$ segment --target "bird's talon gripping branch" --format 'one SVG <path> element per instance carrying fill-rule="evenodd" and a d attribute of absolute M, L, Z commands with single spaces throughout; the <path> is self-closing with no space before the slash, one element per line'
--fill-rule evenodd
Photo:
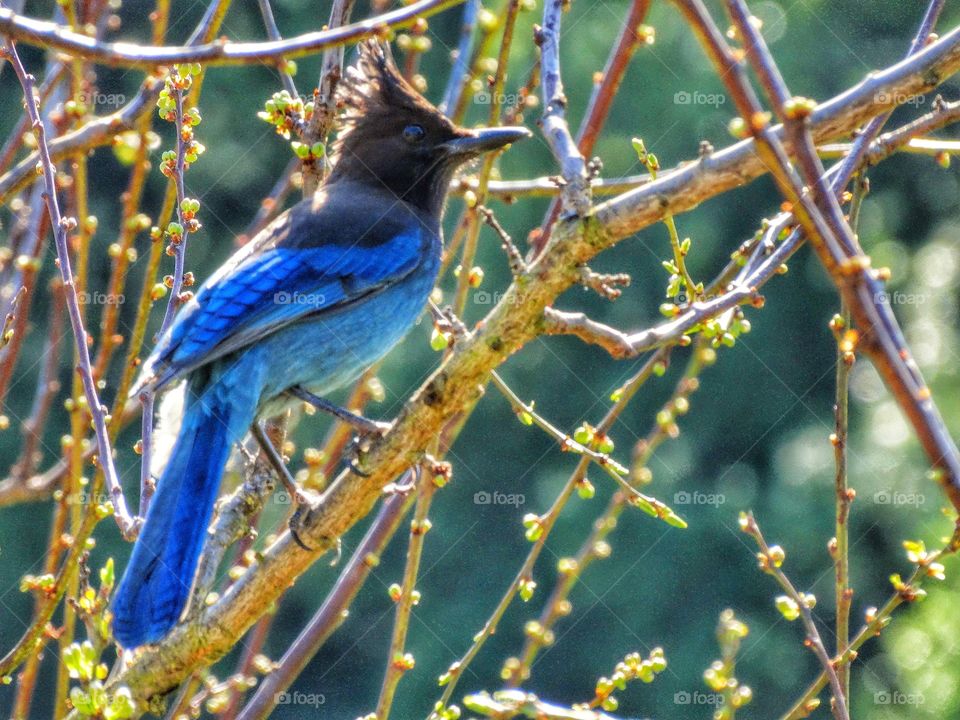
<path fill-rule="evenodd" d="M 314 507 L 305 503 L 298 503 L 298 504 L 288 523 L 288 528 L 293 539 L 297 545 L 307 552 L 313 552 L 319 549 L 310 546 L 302 539 L 300 531 L 306 524 L 306 517 Z"/>
<path fill-rule="evenodd" d="M 366 452 L 361 447 L 361 441 L 359 437 L 354 437 L 350 442 L 350 455 L 347 461 L 347 466 L 353 474 L 363 478 L 367 478 L 371 476 L 366 470 L 362 469 L 364 457 L 366 456 Z"/>

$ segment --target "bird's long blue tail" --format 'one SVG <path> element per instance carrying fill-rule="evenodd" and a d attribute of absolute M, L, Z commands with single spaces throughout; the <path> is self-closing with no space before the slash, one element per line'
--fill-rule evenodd
<path fill-rule="evenodd" d="M 178 620 L 186 605 L 217 495 L 224 466 L 238 427 L 245 428 L 249 418 L 237 417 L 244 414 L 241 409 L 221 400 L 222 394 L 216 388 L 199 398 L 188 389 L 183 421 L 170 457 L 161 477 L 130 559 L 113 601 L 113 630 L 115 638 L 123 647 L 131 648 L 159 640 Z"/>

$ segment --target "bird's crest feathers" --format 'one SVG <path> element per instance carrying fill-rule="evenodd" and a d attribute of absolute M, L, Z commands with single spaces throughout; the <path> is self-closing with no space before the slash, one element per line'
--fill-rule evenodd
<path fill-rule="evenodd" d="M 389 46 L 371 38 L 358 45 L 359 57 L 355 64 L 348 66 L 338 86 L 338 105 L 343 111 L 336 143 L 338 149 L 347 142 L 361 119 L 370 124 L 378 115 L 384 118 L 407 114 L 442 118 L 441 114 L 401 75 L 393 60 Z"/>

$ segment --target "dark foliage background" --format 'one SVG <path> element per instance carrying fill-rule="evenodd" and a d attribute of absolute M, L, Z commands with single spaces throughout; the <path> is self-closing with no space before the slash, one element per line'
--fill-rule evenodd
<path fill-rule="evenodd" d="M 818 671 L 798 626 L 784 621 L 773 606 L 774 584 L 756 571 L 752 547 L 735 526 L 739 510 L 753 508 L 768 538 L 786 547 L 788 575 L 820 598 L 816 614 L 832 627 L 833 575 L 825 544 L 833 532 L 832 406 L 835 344 L 826 324 L 839 303 L 814 257 L 801 250 L 787 275 L 769 284 L 765 309 L 747 312 L 754 329 L 705 372 L 679 439 L 666 444 L 652 460 L 652 492 L 670 503 L 682 491 L 720 494 L 722 504 L 676 506 L 691 525 L 683 532 L 629 511 L 612 537 L 613 556 L 592 566 L 571 597 L 575 612 L 557 626 L 557 643 L 540 657 L 528 687 L 547 699 L 568 703 L 592 696 L 593 682 L 627 652 L 664 646 L 671 667 L 652 684 L 623 693 L 622 716 L 710 717 L 712 707 L 676 705 L 675 692 L 705 690 L 701 672 L 717 654 L 714 631 L 719 611 L 731 606 L 751 628 L 736 672 L 756 695 L 742 717 L 768 717 L 786 710 Z M 425 717 L 437 694 L 436 677 L 463 652 L 512 578 L 528 547 L 519 518 L 546 509 L 575 463 L 535 429 L 522 426 L 497 392 L 481 402 L 450 455 L 455 480 L 435 501 L 409 647 L 418 665 L 402 682 L 394 717 Z M 891 289 L 906 294 L 896 308 L 954 435 L 960 435 L 957 311 L 960 213 L 956 170 L 939 168 L 929 157 L 899 155 L 873 171 L 860 236 L 875 264 L 893 268 Z M 913 537 L 933 546 L 950 528 L 939 491 L 925 479 L 926 465 L 906 424 L 867 362 L 859 362 L 853 376 L 851 480 L 858 493 L 851 526 L 855 628 L 867 608 L 889 595 L 888 574 L 909 570 L 899 543 Z M 201 199 L 204 230 L 191 241 L 187 266 L 203 279 L 234 250 L 233 237 L 244 229 L 290 156 L 290 149 L 255 113 L 280 83 L 271 67 L 211 69 L 200 104 L 204 117 L 198 137 L 209 149 L 187 176 L 187 194 Z M 723 93 L 693 36 L 669 7 L 657 2 L 648 22 L 657 28 L 657 44 L 637 53 L 597 149 L 607 178 L 640 172 L 629 138 L 640 135 L 666 168 L 695 156 L 700 139 L 724 146 L 732 104 L 682 104 L 680 93 Z M 793 91 L 823 100 L 902 57 L 922 13 L 922 3 L 770 0 L 751 4 Z M 960 586 L 951 572 L 925 603 L 906 610 L 882 638 L 868 645 L 855 667 L 853 715 L 880 719 L 953 717 L 960 709 Z M 374 709 L 394 611 L 385 589 L 400 578 L 405 543 L 398 537 L 340 629 L 294 687 L 326 698 L 320 707 L 279 707 L 275 717 L 355 717 Z M 503 377 L 561 428 L 600 419 L 611 392 L 638 367 L 569 339 L 537 340 L 509 362 Z M 658 225 L 621 244 L 594 269 L 631 273 L 635 282 L 615 304 L 573 290 L 558 303 L 620 327 L 639 328 L 656 321 L 666 279 L 659 264 L 669 253 L 666 229 Z M 574 553 L 613 488 L 597 474 L 598 498 L 570 503 L 535 574 L 540 588 L 531 604 L 516 603 L 461 685 L 461 691 L 497 688 L 501 661 L 521 648 L 523 622 L 535 617 L 556 576 L 556 559 Z M 690 266 L 697 279 L 711 278 L 733 249 L 779 207 L 779 196 L 764 178 L 677 218 L 681 235 L 694 238 Z M 6 509 L 0 516 L 0 644 L 10 647 L 31 615 L 31 599 L 17 590 L 21 574 L 39 569 L 48 533 L 50 506 L 37 504 Z M 577 0 L 566 18 L 563 43 L 564 78 L 575 124 L 627 9 L 624 1 Z M 103 287 L 109 268 L 105 247 L 115 239 L 126 170 L 107 148 L 91 159 L 93 212 L 99 217 L 90 288 Z M 439 359 L 428 347 L 429 323 L 424 322 L 391 355 L 381 374 L 387 399 L 369 409 L 375 417 L 389 418 Z M 277 658 L 314 611 L 338 572 L 321 562 L 284 597 L 267 650 Z M 680 352 L 668 377 L 651 382 L 614 428 L 617 454 L 623 460 L 671 391 L 684 357 Z M 434 50 L 423 61 L 429 96 L 437 101 L 446 82 L 461 10 L 452 10 L 430 21 Z M 39 331 L 24 350 L 5 412 L 15 422 L 28 414 L 43 348 Z M 500 161 L 503 178 L 523 178 L 555 172 L 546 146 L 537 139 L 517 146 Z M 328 7 L 278 0 L 274 11 L 285 36 L 319 27 Z M 479 259 L 487 274 L 482 290 L 492 295 L 509 283 L 508 271 L 495 237 L 484 228 Z M 518 240 L 539 223 L 546 201 L 526 200 L 495 211 Z M 255 3 L 236 3 L 223 30 L 237 39 L 263 37 Z M 13 73 L 0 74 L 0 130 L 9 131 L 21 108 Z M 137 475 L 136 429 L 121 434 L 118 467 L 132 493 Z M 110 522 L 101 525 L 94 566 L 112 554 L 123 564 L 129 551 Z M 508 94 L 524 81 L 534 57 L 533 44 L 516 43 L 507 80 Z M 170 39 L 184 39 L 202 14 L 202 4 L 175 3 Z M 99 80 L 100 92 L 133 95 L 141 73 L 104 70 Z M 121 8 L 122 36 L 143 39 L 148 31 L 143 2 Z M 294 435 L 298 451 L 320 441 L 329 421 L 315 416 L 299 422 Z M 522 493 L 520 507 L 475 504 L 475 492 Z M 0 432 L 0 473 L 19 454 L 19 433 Z M 143 210 L 155 214 L 166 182 L 154 167 Z M 917 705 L 879 704 L 877 694 L 897 690 L 923 697 Z M 318 58 L 299 61 L 298 86 L 307 91 L 318 74 Z M 48 428 L 45 465 L 56 459 L 65 418 Z M 918 494 L 913 505 L 883 503 L 891 489 Z M 519 37 L 528 39 L 539 10 L 521 15 Z M 939 27 L 950 28 L 960 19 L 956 6 L 947 10 Z M 265 527 L 279 526 L 284 508 L 274 506 Z M 43 58 L 24 47 L 25 62 L 37 70 Z M 474 102 L 468 119 L 480 122 L 488 108 Z M 120 364 L 115 362 L 105 397 L 112 399 Z M 467 319 L 478 320 L 490 305 L 473 304 Z M 42 683 L 33 712 L 47 715 Z M 139 288 L 142 267 L 134 263 L 129 287 Z M 28 14 L 44 17 L 46 4 L 27 3 Z M 47 298 L 39 295 L 33 317 L 44 318 Z M 346 553 L 354 547 L 363 528 L 345 538 Z M 123 307 L 122 323 L 132 324 L 133 302 Z M 13 690 L 2 688 L 0 709 L 8 708 Z M 904 107 L 895 121 L 930 107 Z M 55 272 L 48 252 L 42 283 Z M 460 206 L 455 198 L 447 215 L 452 222 Z M 53 681 L 48 663 L 41 683 Z M 537 110 L 524 119 L 533 128 Z"/>

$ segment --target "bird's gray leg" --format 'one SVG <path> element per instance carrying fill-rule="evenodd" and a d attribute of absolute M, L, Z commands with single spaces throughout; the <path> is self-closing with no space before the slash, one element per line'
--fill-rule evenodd
<path fill-rule="evenodd" d="M 298 509 L 295 514 L 299 513 L 299 507 L 310 506 L 310 499 L 298 486 L 289 471 L 281 455 L 265 432 L 259 421 L 255 420 L 251 425 L 251 432 L 289 494 L 296 502 Z M 291 534 L 296 543 L 306 550 L 311 551 L 310 547 L 301 540 L 291 520 L 290 527 Z"/>
<path fill-rule="evenodd" d="M 251 432 L 260 447 L 266 455 L 268 460 L 278 475 L 282 483 L 290 495 L 300 501 L 304 498 L 294 479 L 290 473 L 282 457 L 265 432 L 259 421 L 254 421 L 251 425 Z"/>
<path fill-rule="evenodd" d="M 389 428 L 389 424 L 375 421 L 352 412 L 312 393 L 300 386 L 295 386 L 286 391 L 291 395 L 326 413 L 330 414 L 353 427 L 364 434 L 381 433 Z"/>

